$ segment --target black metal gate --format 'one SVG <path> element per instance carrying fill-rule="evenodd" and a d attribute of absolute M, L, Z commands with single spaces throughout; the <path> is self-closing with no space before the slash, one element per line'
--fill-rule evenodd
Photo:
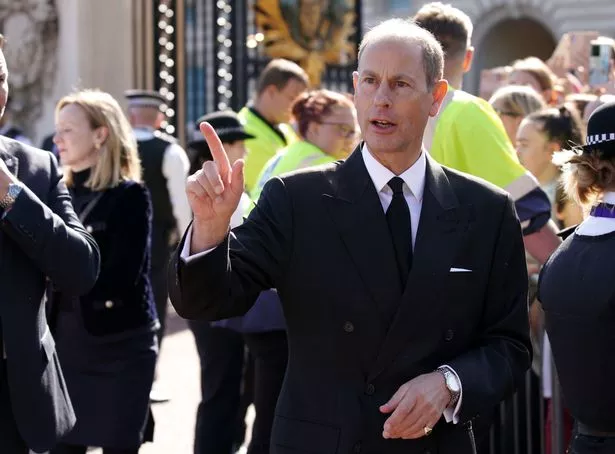
<path fill-rule="evenodd" d="M 185 72 L 185 119 L 190 126 L 199 116 L 211 111 L 227 109 L 240 110 L 252 96 L 258 74 L 270 59 L 264 54 L 261 44 L 263 38 L 256 26 L 256 0 L 185 0 L 184 5 L 185 28 L 184 32 Z M 327 66 L 322 79 L 322 86 L 341 91 L 350 91 L 352 83 L 351 75 L 355 67 L 353 62 L 347 65 Z M 361 33 L 361 0 L 356 0 L 354 34 L 352 41 L 357 48 Z"/>

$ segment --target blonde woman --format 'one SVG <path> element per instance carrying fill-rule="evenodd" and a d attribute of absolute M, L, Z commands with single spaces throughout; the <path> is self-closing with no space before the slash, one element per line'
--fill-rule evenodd
<path fill-rule="evenodd" d="M 548 107 L 538 92 L 530 86 L 514 85 L 509 85 L 498 89 L 492 96 L 489 101 L 491 105 L 498 114 L 504 125 L 506 131 L 511 143 L 515 144 L 518 129 L 523 119 L 527 116 L 535 112 Z"/>
<path fill-rule="evenodd" d="M 77 419 L 75 428 L 51 454 L 84 454 L 89 446 L 102 446 L 104 454 L 135 454 L 153 427 L 149 415 L 149 392 L 152 384 L 158 347 L 155 334 L 158 324 L 149 278 L 151 210 L 149 194 L 140 181 L 140 164 L 131 128 L 116 100 L 108 94 L 98 91 L 81 91 L 62 98 L 56 108 L 56 133 L 54 137 L 76 211 L 87 230 L 93 235 L 101 250 L 101 268 L 97 283 L 89 293 L 81 297 L 57 292 L 53 299 L 54 328 L 58 352 Z"/>

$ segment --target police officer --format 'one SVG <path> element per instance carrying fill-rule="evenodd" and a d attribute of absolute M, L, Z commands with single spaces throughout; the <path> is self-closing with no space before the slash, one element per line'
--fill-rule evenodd
<path fill-rule="evenodd" d="M 164 116 L 160 108 L 167 100 L 156 91 L 142 90 L 130 90 L 125 93 L 128 104 L 128 117 L 136 136 L 143 172 L 144 182 L 150 192 L 153 205 L 151 278 L 155 301 L 161 326 L 158 337 L 160 343 L 164 335 L 168 295 L 166 279 L 166 267 L 170 256 L 170 252 L 188 226 L 191 220 L 191 213 L 185 191 L 185 184 L 189 169 L 188 157 L 182 147 L 177 144 L 175 139 L 159 131 Z M 169 400 L 153 391 L 151 397 L 154 402 Z"/>

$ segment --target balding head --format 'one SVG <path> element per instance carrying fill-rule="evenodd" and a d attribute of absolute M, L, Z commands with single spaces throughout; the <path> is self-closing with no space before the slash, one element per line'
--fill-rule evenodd
<path fill-rule="evenodd" d="M 420 27 L 412 21 L 401 19 L 390 19 L 379 24 L 366 33 L 360 44 L 358 54 L 358 63 L 359 71 L 361 68 L 361 60 L 366 48 L 376 43 L 385 42 L 385 41 L 406 43 L 410 46 L 420 46 L 422 54 L 423 68 L 425 73 L 428 89 L 431 89 L 436 82 L 442 79 L 443 75 L 444 59 L 443 51 L 441 46 L 431 33 Z"/>

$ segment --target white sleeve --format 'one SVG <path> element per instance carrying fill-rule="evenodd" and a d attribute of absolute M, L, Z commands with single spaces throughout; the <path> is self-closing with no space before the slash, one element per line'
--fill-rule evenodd
<path fill-rule="evenodd" d="M 452 408 L 446 408 L 443 413 L 443 417 L 444 416 L 447 423 L 451 423 L 456 424 L 459 422 L 459 417 L 458 415 L 461 408 L 462 401 L 463 395 L 463 389 L 461 381 L 455 370 L 451 367 L 447 365 L 443 365 L 449 368 L 448 369 L 452 371 L 456 378 L 459 384 L 460 388 L 460 393 L 459 398 L 454 409 Z"/>
<path fill-rule="evenodd" d="M 186 181 L 190 166 L 188 158 L 184 150 L 178 144 L 172 144 L 167 147 L 163 159 L 162 172 L 167 180 L 167 187 L 174 215 L 180 235 L 187 230 L 191 220 L 192 215 L 185 189 Z"/>
<path fill-rule="evenodd" d="M 247 194 L 243 193 L 237 208 L 231 218 L 231 222 L 230 227 L 233 228 L 243 223 L 243 219 L 248 210 L 251 200 Z M 180 256 L 181 259 L 186 260 L 190 258 L 194 258 L 205 255 L 214 250 L 216 247 L 191 255 L 190 250 L 192 231 L 192 226 L 190 226 L 186 234 L 184 244 Z"/>

